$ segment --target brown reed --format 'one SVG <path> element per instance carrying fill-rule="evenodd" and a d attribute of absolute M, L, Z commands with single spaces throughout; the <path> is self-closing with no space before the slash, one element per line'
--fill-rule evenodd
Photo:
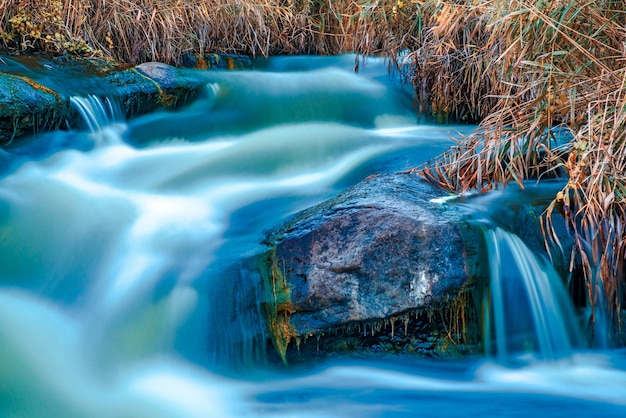
<path fill-rule="evenodd" d="M 468 2 L 442 3 L 437 12 L 437 22 L 426 30 L 424 43 L 411 54 L 417 69 L 414 79 L 427 86 L 422 97 L 431 101 L 435 111 L 453 112 L 454 116 L 480 120 L 479 129 L 441 157 L 419 168 L 427 179 L 448 189 L 461 192 L 471 189 L 486 190 L 514 181 L 523 187 L 525 179 L 538 179 L 558 172 L 566 177 L 567 183 L 546 211 L 542 224 L 547 239 L 559 244 L 552 222 L 556 212 L 564 215 L 575 242 L 569 269 L 581 264 L 593 324 L 596 310 L 607 308 L 611 313 L 616 339 L 623 331 L 621 308 L 626 299 L 624 268 L 625 253 L 626 153 L 625 129 L 626 109 L 625 85 L 626 69 L 626 6 L 623 1 L 496 1 L 477 0 Z"/>

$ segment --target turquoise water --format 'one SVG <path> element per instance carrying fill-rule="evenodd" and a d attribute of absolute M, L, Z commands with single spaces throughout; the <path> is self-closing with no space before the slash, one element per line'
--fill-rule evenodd
<path fill-rule="evenodd" d="M 543 344 L 562 355 L 546 356 L 543 348 L 530 355 L 510 346 L 499 351 L 505 356 L 447 361 L 397 357 L 373 360 L 338 358 L 312 365 L 283 368 L 267 361 L 262 322 L 244 298 L 232 300 L 217 291 L 232 281 L 228 266 L 259 250 L 265 231 L 295 212 L 325 200 L 371 174 L 409 169 L 453 145 L 450 133 L 471 133 L 472 126 L 435 125 L 416 120 L 410 91 L 387 73 L 385 62 L 370 60 L 358 75 L 353 73 L 354 56 L 277 58 L 258 65 L 257 71 L 233 73 L 197 73 L 206 80 L 206 94 L 187 108 L 174 112 L 161 112 L 126 121 L 106 105 L 87 130 L 41 134 L 24 144 L 0 152 L 0 408 L 7 417 L 265 417 L 432 416 L 622 416 L 626 411 L 626 357 L 624 351 L 591 350 L 572 345 L 567 330 L 560 339 Z M 545 269 L 513 235 L 493 230 L 493 247 L 520 265 L 532 265 L 526 287 L 540 293 L 512 313 L 502 306 L 492 318 L 514 323 L 535 305 L 553 298 L 532 278 Z M 77 103 L 88 116 L 103 102 L 82 100 L 88 81 L 46 73 L 44 66 L 40 76 L 71 90 L 76 79 Z M 516 213 L 506 192 L 498 192 L 491 201 L 469 200 L 477 213 Z M 545 315 L 564 315 L 560 307 L 533 321 L 539 327 L 550 327 Z M 507 341 L 530 331 L 505 325 Z M 494 259 L 494 268 L 506 275 L 508 263 Z M 234 295 L 254 292 L 252 280 L 246 289 L 232 289 Z M 238 303 L 235 317 L 225 314 L 232 303 Z"/>

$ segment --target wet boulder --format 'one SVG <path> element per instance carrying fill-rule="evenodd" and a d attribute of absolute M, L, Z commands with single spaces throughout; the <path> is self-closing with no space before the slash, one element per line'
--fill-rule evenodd
<path fill-rule="evenodd" d="M 357 329 L 361 336 L 373 336 L 387 327 L 386 339 L 397 339 L 403 327 L 405 338 L 429 339 L 430 332 L 409 335 L 408 324 L 414 314 L 444 309 L 472 286 L 473 275 L 479 270 L 478 248 L 482 242 L 479 233 L 467 223 L 455 208 L 436 202 L 446 194 L 412 174 L 391 174 L 369 178 L 333 199 L 299 213 L 271 234 L 268 239 L 269 251 L 258 258 L 265 289 L 263 312 L 269 332 L 280 355 L 285 358 L 290 341 L 295 340 L 298 346 L 307 337 Z"/>
<path fill-rule="evenodd" d="M 134 69 L 137 73 L 153 83 L 160 96 L 156 102 L 157 104 L 156 108 L 174 108 L 182 104 L 188 103 L 198 95 L 204 83 L 183 70 L 169 65 L 157 62 L 149 62 L 138 65 Z"/>
<path fill-rule="evenodd" d="M 0 144 L 10 143 L 17 137 L 39 130 L 45 130 L 58 129 L 69 115 L 69 102 L 67 98 L 27 77 L 0 73 Z"/>
<path fill-rule="evenodd" d="M 75 96 L 93 96 L 110 99 L 119 103 L 122 111 L 127 118 L 163 109 L 175 108 L 191 101 L 198 95 L 204 83 L 181 70 L 164 64 L 154 63 L 141 64 L 135 68 L 123 68 L 109 63 L 92 60 L 80 61 L 33 59 L 25 61 L 28 65 L 24 65 L 16 59 L 7 59 L 7 63 L 0 68 L 0 145 L 6 145 L 21 136 L 38 132 L 60 129 L 80 128 L 81 124 L 79 113 L 71 104 L 70 97 Z"/>

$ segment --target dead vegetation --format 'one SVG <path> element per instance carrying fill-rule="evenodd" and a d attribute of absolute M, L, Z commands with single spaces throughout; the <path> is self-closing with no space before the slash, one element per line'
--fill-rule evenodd
<path fill-rule="evenodd" d="M 397 1 L 262 0 L 81 0 L 0 0 L 0 44 L 7 49 L 19 52 L 42 51 L 56 53 L 76 52 L 84 55 L 98 54 L 131 64 L 154 61 L 177 64 L 185 53 L 229 53 L 253 55 L 290 54 L 334 54 L 357 51 L 366 54 L 394 52 L 402 45 L 405 32 L 418 31 L 419 27 L 411 28 L 417 2 L 406 6 Z"/>
<path fill-rule="evenodd" d="M 436 111 L 441 106 L 448 106 L 442 110 L 463 118 L 467 114 L 481 121 L 478 132 L 462 141 L 440 158 L 421 167 L 421 172 L 427 179 L 448 189 L 461 192 L 471 189 L 486 190 L 514 181 L 523 186 L 523 181 L 551 175 L 557 171 L 567 179 L 567 184 L 557 195 L 545 214 L 542 224 L 546 238 L 559 244 L 552 227 L 552 217 L 557 211 L 564 216 L 574 238 L 575 246 L 571 254 L 570 270 L 581 264 L 593 324 L 595 308 L 611 311 L 616 336 L 623 332 L 621 309 L 626 297 L 624 287 L 626 177 L 626 149 L 625 134 L 626 102 L 625 91 L 626 5 L 623 1 L 490 1 L 476 0 L 459 4 L 446 4 L 439 9 L 438 23 L 426 31 L 426 37 L 434 37 L 437 41 L 427 41 L 412 53 L 418 69 L 428 67 L 445 80 L 417 72 L 414 79 L 426 83 Z"/>

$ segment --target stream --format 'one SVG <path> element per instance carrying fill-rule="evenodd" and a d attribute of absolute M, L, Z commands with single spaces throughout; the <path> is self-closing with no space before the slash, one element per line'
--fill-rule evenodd
<path fill-rule="evenodd" d="M 369 360 L 337 357 L 320 363 L 284 367 L 268 361 L 260 318 L 242 306 L 235 320 L 223 321 L 225 298 L 220 292 L 232 264 L 259 251 L 266 232 L 291 215 L 338 194 L 371 174 L 407 170 L 439 154 L 454 143 L 450 136 L 471 133 L 473 125 L 439 125 L 416 118 L 411 89 L 387 69 L 385 61 L 371 58 L 354 74 L 354 55 L 334 57 L 278 57 L 256 63 L 255 71 L 229 72 L 196 71 L 206 79 L 206 93 L 187 107 L 124 120 L 117 104 L 88 97 L 89 80 L 47 72 L 50 86 L 77 91 L 73 103 L 85 118 L 85 130 L 46 132 L 0 151 L 0 414 L 4 417 L 359 417 L 556 416 L 624 416 L 626 412 L 626 351 L 582 347 L 571 304 L 551 283 L 554 273 L 513 235 L 498 227 L 487 228 L 495 303 L 491 316 L 495 355 L 448 360 L 393 356 Z M 524 193 L 506 188 L 486 198 L 467 198 L 461 203 L 487 218 Z M 541 348 L 535 355 L 518 355 L 513 340 L 528 332 Z M 512 268 L 523 279 L 518 289 L 509 285 Z"/>

